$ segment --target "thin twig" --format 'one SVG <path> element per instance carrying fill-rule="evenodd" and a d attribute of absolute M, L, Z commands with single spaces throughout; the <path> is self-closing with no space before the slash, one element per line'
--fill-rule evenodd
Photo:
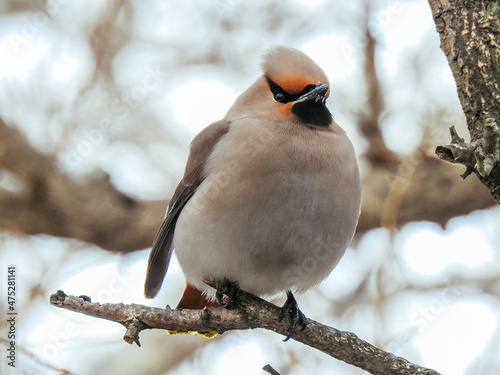
<path fill-rule="evenodd" d="M 263 367 L 263 370 L 272 375 L 281 375 L 270 365 L 268 364 Z"/>

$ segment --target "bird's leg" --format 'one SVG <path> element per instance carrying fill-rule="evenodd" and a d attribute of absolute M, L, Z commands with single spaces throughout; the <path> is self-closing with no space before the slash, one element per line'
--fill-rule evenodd
<path fill-rule="evenodd" d="M 289 340 L 291 336 L 296 330 L 299 325 L 301 326 L 301 330 L 305 329 L 306 325 L 306 319 L 305 315 L 301 312 L 299 308 L 296 300 L 291 291 L 287 291 L 287 299 L 281 309 L 282 311 L 279 321 L 281 322 L 286 316 L 290 316 L 291 322 L 287 337 L 283 341 L 285 342 Z"/>
<path fill-rule="evenodd" d="M 227 308 L 231 308 L 231 304 L 232 305 L 237 302 L 240 290 L 239 286 L 237 282 L 233 282 L 227 279 L 223 279 L 215 282 L 216 293 L 216 297 L 217 301 L 222 307 Z"/>

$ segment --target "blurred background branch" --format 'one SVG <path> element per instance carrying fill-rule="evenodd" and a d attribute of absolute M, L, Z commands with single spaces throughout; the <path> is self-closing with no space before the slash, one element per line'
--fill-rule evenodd
<path fill-rule="evenodd" d="M 157 222 L 162 220 L 165 202 L 139 202 L 116 190 L 104 173 L 82 181 L 76 181 L 65 175 L 58 169 L 55 157 L 37 151 L 27 141 L 18 130 L 8 127 L 0 118 L 0 167 L 8 171 L 16 186 L 13 190 L 0 189 L 0 229 L 7 230 L 26 235 L 41 234 L 77 239 L 91 243 L 108 250 L 126 252 L 147 247 L 157 228 Z"/>

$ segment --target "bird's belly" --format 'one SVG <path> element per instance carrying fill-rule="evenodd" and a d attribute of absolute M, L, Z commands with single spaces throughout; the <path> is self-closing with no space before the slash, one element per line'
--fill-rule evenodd
<path fill-rule="evenodd" d="M 360 205 L 331 194 L 342 187 L 334 187 L 342 180 L 324 173 L 301 174 L 295 173 L 253 176 L 251 180 L 240 173 L 233 175 L 205 180 L 180 214 L 175 230 L 174 245 L 179 262 L 189 282 L 201 289 L 209 290 L 202 280 L 227 278 L 232 281 L 237 281 L 242 289 L 258 295 L 267 295 L 286 290 L 305 290 L 318 283 L 328 275 L 341 258 L 352 237 L 356 224 Z"/>

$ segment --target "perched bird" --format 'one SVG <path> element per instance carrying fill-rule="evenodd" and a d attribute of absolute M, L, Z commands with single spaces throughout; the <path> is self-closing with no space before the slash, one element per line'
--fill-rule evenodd
<path fill-rule="evenodd" d="M 323 70 L 305 54 L 295 48 L 275 47 L 263 56 L 263 75 L 239 96 L 224 118 L 206 127 L 193 139 L 184 175 L 173 195 L 163 222 L 155 238 L 149 259 L 145 289 L 146 298 L 153 298 L 159 291 L 174 248 L 187 280 L 185 292 L 179 303 L 178 308 L 198 308 L 217 305 L 218 293 L 203 280 L 224 280 L 235 283 L 243 290 L 261 296 L 269 296 L 287 292 L 288 298 L 284 308 L 293 310 L 296 305 L 292 292 L 306 290 L 321 282 L 338 263 L 353 237 L 360 211 L 361 192 L 359 172 L 353 147 L 344 130 L 334 122 L 324 102 L 329 94 L 329 82 Z"/>

